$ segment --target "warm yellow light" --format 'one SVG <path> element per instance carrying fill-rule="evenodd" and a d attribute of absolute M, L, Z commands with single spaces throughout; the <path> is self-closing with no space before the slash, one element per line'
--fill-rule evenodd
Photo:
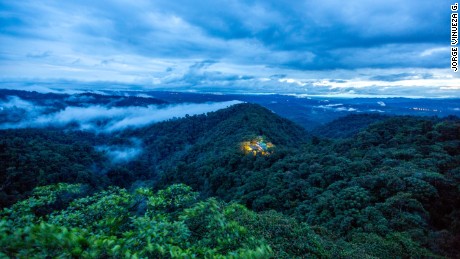
<path fill-rule="evenodd" d="M 253 153 L 254 157 L 255 155 L 260 154 L 264 156 L 270 155 L 273 151 L 268 150 L 271 149 L 276 146 L 274 146 L 271 142 L 265 142 L 263 138 L 261 137 L 257 137 L 257 138 L 247 141 L 241 143 L 241 149 L 245 154 L 252 153 Z"/>

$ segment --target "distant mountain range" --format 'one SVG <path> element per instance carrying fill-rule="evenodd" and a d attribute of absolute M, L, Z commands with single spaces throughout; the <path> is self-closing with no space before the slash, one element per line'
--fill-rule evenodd
<path fill-rule="evenodd" d="M 123 107 L 134 106 L 145 107 L 149 105 L 156 105 L 160 106 L 170 104 L 220 102 L 236 100 L 259 104 L 271 110 L 279 115 L 295 122 L 309 131 L 336 119 L 351 114 L 358 114 L 369 113 L 385 115 L 398 115 L 431 116 L 445 117 L 451 115 L 460 116 L 460 99 L 420 99 L 398 98 L 342 98 L 320 97 L 304 97 L 284 95 L 232 95 L 174 92 L 146 91 L 139 92 L 135 91 L 107 91 L 95 93 L 68 94 L 42 93 L 13 90 L 0 90 L 0 98 L 4 103 L 9 97 L 14 96 L 41 106 L 45 105 L 53 111 L 69 106 L 79 106 L 100 105 L 114 107 Z M 5 114 L 1 114 L 4 109 L 0 109 L 0 122 L 5 120 Z"/>

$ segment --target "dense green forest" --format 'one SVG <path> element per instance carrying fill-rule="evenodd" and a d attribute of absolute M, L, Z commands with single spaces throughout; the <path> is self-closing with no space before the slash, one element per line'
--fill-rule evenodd
<path fill-rule="evenodd" d="M 0 203 L 2 207 L 0 229 L 1 254 L 11 257 L 145 257 L 180 257 L 185 254 L 200 257 L 225 257 L 282 258 L 309 257 L 334 258 L 457 257 L 460 244 L 460 119 L 453 117 L 444 118 L 399 116 L 357 115 L 340 119 L 310 134 L 295 124 L 257 105 L 240 104 L 216 112 L 167 121 L 141 128 L 112 134 L 100 134 L 62 129 L 21 129 L 0 131 Z M 260 136 L 276 145 L 271 155 L 245 155 L 240 148 L 242 142 L 251 140 Z M 115 161 L 102 146 L 129 147 L 135 139 L 140 141 L 142 151 L 131 160 Z"/>
<path fill-rule="evenodd" d="M 371 124 L 384 120 L 389 118 L 389 116 L 376 113 L 370 114 L 351 114 L 347 116 L 341 117 L 326 124 L 316 128 L 312 130 L 312 133 L 317 136 L 328 138 L 334 138 L 334 139 L 351 137 L 367 127 Z"/>

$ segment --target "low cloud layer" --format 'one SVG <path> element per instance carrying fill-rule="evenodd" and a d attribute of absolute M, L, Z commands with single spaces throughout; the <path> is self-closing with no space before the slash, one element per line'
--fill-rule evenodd
<path fill-rule="evenodd" d="M 133 160 L 141 154 L 143 150 L 142 147 L 142 142 L 138 139 L 133 138 L 132 140 L 131 138 L 131 145 L 117 146 L 99 146 L 95 148 L 99 151 L 102 151 L 112 162 L 113 163 L 125 163 Z"/>
<path fill-rule="evenodd" d="M 314 107 L 317 108 L 327 110 L 332 110 L 336 112 L 355 112 L 359 111 L 358 109 L 350 107 L 347 107 L 340 103 L 338 104 L 333 104 L 321 105 Z"/>
<path fill-rule="evenodd" d="M 37 107 L 32 103 L 20 99 L 16 97 L 11 97 L 6 102 L 0 103 L 0 110 L 3 123 L 0 126 L 1 129 L 12 128 L 41 127 L 55 126 L 62 127 L 71 125 L 83 130 L 90 130 L 100 132 L 109 132 L 120 131 L 129 128 L 135 128 L 170 119 L 183 117 L 187 115 L 193 115 L 206 113 L 228 107 L 242 102 L 238 101 L 233 101 L 209 103 L 197 104 L 185 104 L 161 106 L 150 105 L 146 107 L 109 107 L 98 105 L 86 107 L 78 107 L 70 106 L 60 111 L 47 113 L 45 107 Z M 19 114 L 14 119 L 7 116 L 12 113 Z"/>

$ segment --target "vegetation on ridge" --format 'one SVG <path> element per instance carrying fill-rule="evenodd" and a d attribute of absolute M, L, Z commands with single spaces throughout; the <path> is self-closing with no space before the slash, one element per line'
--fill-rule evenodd
<path fill-rule="evenodd" d="M 362 117 L 367 127 L 340 139 L 313 137 L 294 124 L 257 105 L 241 104 L 216 112 L 164 122 L 115 135 L 92 136 L 88 133 L 28 129 L 2 132 L 0 142 L 2 196 L 4 201 L 13 197 L 20 202 L 12 206 L 4 202 L 2 230 L 2 243 L 11 244 L 5 254 L 11 256 L 26 251 L 27 242 L 35 242 L 33 238 L 16 239 L 20 236 L 45 235 L 50 231 L 60 237 L 62 232 L 105 238 L 115 241 L 111 245 L 120 245 L 120 251 L 132 253 L 126 232 L 136 236 L 134 219 L 167 214 L 168 221 L 143 222 L 153 229 L 159 224 L 168 230 L 151 232 L 171 237 L 181 252 L 202 256 L 209 249 L 222 256 L 246 252 L 289 258 L 306 256 L 329 257 L 456 257 L 460 244 L 460 120 L 452 116 L 445 119 L 398 116 L 375 120 Z M 107 158 L 103 152 L 95 149 L 101 143 L 123 146 L 135 137 L 141 141 L 142 152 L 130 161 L 118 163 Z M 149 210 L 153 198 L 175 188 L 182 190 L 194 199 L 190 204 L 186 202 L 177 208 Z M 240 149 L 240 142 L 262 135 L 277 147 L 270 156 L 244 154 Z M 208 212 L 195 212 L 201 223 L 193 226 L 183 216 L 200 206 L 216 208 L 224 229 L 200 229 L 200 225 L 213 224 L 213 219 L 204 217 Z M 245 241 L 222 247 L 192 238 L 193 227 L 216 238 L 238 233 Z M 89 244 L 79 244 L 76 250 L 80 255 L 93 252 L 111 256 L 106 242 L 95 240 Z M 41 186 L 61 182 L 85 184 L 43 187 L 24 200 L 37 181 Z M 108 218 L 100 222 L 91 218 L 92 213 Z M 111 210 L 100 204 L 100 200 L 114 203 Z M 329 126 L 327 136 L 340 136 Z M 76 217 L 75 221 L 62 220 L 64 213 L 69 218 Z M 71 245 L 63 241 L 57 251 Z M 168 242 L 159 244 L 169 245 L 165 251 L 175 251 Z M 59 191 L 66 188 L 65 195 L 50 193 Z M 121 217 L 112 220 L 111 212 Z M 48 244 L 36 244 L 32 247 L 42 247 Z M 29 221 L 17 223 L 22 217 Z M 193 193 L 186 184 L 199 193 Z M 127 189 L 106 186 L 116 185 Z M 86 143 L 78 145 L 84 139 Z"/>

